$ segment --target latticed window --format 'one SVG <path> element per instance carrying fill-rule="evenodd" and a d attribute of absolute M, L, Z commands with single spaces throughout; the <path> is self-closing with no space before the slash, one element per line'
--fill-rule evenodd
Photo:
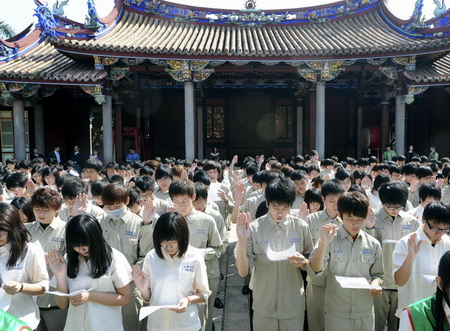
<path fill-rule="evenodd" d="M 224 105 L 208 105 L 206 109 L 207 116 L 206 120 L 207 128 L 207 138 L 212 139 L 220 139 L 224 138 Z"/>
<path fill-rule="evenodd" d="M 275 135 L 276 139 L 290 139 L 293 137 L 292 120 L 292 106 L 284 105 L 277 105 L 275 109 Z"/>

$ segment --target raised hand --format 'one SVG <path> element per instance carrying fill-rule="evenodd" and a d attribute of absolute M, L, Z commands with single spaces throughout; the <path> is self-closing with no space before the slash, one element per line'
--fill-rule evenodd
<path fill-rule="evenodd" d="M 75 201 L 71 210 L 71 214 L 72 216 L 76 216 L 81 215 L 86 213 L 86 211 L 88 204 L 88 199 L 87 194 L 82 193 L 78 195 L 77 195 L 75 199 Z"/>
<path fill-rule="evenodd" d="M 31 197 L 36 189 L 37 187 L 35 183 L 30 179 L 28 179 L 26 185 L 26 195 L 29 197 Z"/>
<path fill-rule="evenodd" d="M 135 265 L 133 265 L 131 274 L 137 288 L 141 291 L 141 289 L 145 289 L 149 288 L 150 284 L 150 279 L 149 275 L 143 272 L 139 266 Z"/>
<path fill-rule="evenodd" d="M 417 188 L 418 184 L 418 180 L 415 176 L 410 182 L 410 190 L 411 192 L 415 192 Z"/>
<path fill-rule="evenodd" d="M 336 235 L 337 231 L 337 226 L 334 224 L 329 223 L 324 225 L 323 226 L 320 231 L 320 242 L 327 245 L 332 242 L 332 241 Z"/>
<path fill-rule="evenodd" d="M 244 183 L 237 183 L 234 187 L 234 199 L 236 203 L 237 204 L 241 204 L 243 203 L 245 199 L 245 195 L 246 191 Z"/>
<path fill-rule="evenodd" d="M 250 229 L 251 217 L 250 213 L 239 213 L 237 220 L 236 233 L 239 240 L 241 240 L 245 241 L 250 235 Z"/>
<path fill-rule="evenodd" d="M 218 190 L 218 193 L 217 193 L 220 198 L 226 203 L 228 202 L 228 200 L 224 191 L 222 190 Z"/>
<path fill-rule="evenodd" d="M 372 183 L 369 177 L 368 178 L 367 176 L 363 178 L 361 182 L 361 187 L 365 190 L 369 190 L 371 187 Z"/>
<path fill-rule="evenodd" d="M 231 165 L 233 166 L 237 163 L 238 159 L 238 156 L 236 155 L 234 155 L 232 160 Z"/>
<path fill-rule="evenodd" d="M 145 202 L 143 214 L 143 218 L 144 224 L 145 225 L 151 224 L 155 217 L 156 213 L 156 209 L 154 206 L 153 201 L 151 198 L 147 198 L 147 199 Z"/>
<path fill-rule="evenodd" d="M 365 220 L 365 224 L 366 228 L 370 230 L 370 229 L 374 228 L 376 221 L 375 215 L 373 209 L 369 207 L 367 218 Z"/>
<path fill-rule="evenodd" d="M 186 170 L 184 169 L 181 173 L 180 177 L 183 179 L 188 180 L 188 174 Z"/>
<path fill-rule="evenodd" d="M 419 252 L 423 241 L 421 240 L 417 242 L 417 233 L 413 233 L 408 240 L 407 245 L 408 243 L 408 255 L 415 257 Z"/>
<path fill-rule="evenodd" d="M 309 214 L 309 209 L 308 211 L 307 203 L 305 202 L 303 202 L 300 206 L 298 217 L 301 219 L 306 220 Z"/>
<path fill-rule="evenodd" d="M 66 262 L 62 256 L 55 250 L 50 250 L 45 256 L 45 258 L 46 262 L 53 274 L 62 276 L 66 274 L 67 270 L 67 266 Z"/>

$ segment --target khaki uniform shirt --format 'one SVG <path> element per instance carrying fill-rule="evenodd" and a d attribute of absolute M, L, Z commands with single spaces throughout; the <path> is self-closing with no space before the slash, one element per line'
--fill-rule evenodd
<path fill-rule="evenodd" d="M 97 206 L 92 204 L 92 202 L 88 202 L 85 215 L 86 214 L 96 217 L 98 219 L 105 216 L 106 214 L 103 210 L 103 209 Z M 70 221 L 73 217 L 65 204 L 64 203 L 60 210 L 58 215 L 60 219 L 66 222 Z"/>
<path fill-rule="evenodd" d="M 169 192 L 164 193 L 158 188 L 154 193 L 156 197 L 162 200 L 164 200 L 168 202 L 172 202 L 172 201 L 170 197 Z"/>
<path fill-rule="evenodd" d="M 300 196 L 302 195 L 296 194 L 296 197 L 294 202 L 292 206 L 292 209 L 299 209 L 302 204 L 304 201 L 304 197 Z"/>
<path fill-rule="evenodd" d="M 261 189 L 252 193 L 250 197 L 240 206 L 240 211 L 243 212 L 248 212 L 250 213 L 253 220 L 256 218 L 256 212 L 258 207 L 265 199 L 264 191 Z"/>
<path fill-rule="evenodd" d="M 213 217 L 197 210 L 193 209 L 186 217 L 190 236 L 190 245 L 200 249 L 203 253 L 207 269 L 208 279 L 212 279 L 220 277 L 220 271 L 218 259 L 224 251 L 224 248 L 222 240 Z"/>
<path fill-rule="evenodd" d="M 305 300 L 303 280 L 300 270 L 287 261 L 270 261 L 266 254 L 269 245 L 273 251 L 283 251 L 295 244 L 296 251 L 308 257 L 312 250 L 313 246 L 307 222 L 287 214 L 285 221 L 277 222 L 268 213 L 249 224 L 251 232 L 246 244 L 246 251 L 251 271 L 251 287 L 253 291 L 253 309 L 260 315 L 271 318 L 282 319 L 294 318 L 303 315 L 305 307 Z"/>
<path fill-rule="evenodd" d="M 410 233 L 417 231 L 420 225 L 418 220 L 413 216 L 406 212 L 402 211 L 396 216 L 395 221 L 382 207 L 376 214 L 376 222 L 373 230 L 365 230 L 365 231 L 376 238 L 380 243 L 382 247 L 384 268 L 385 272 L 383 286 L 388 289 L 397 289 L 392 272 L 392 258 L 394 249 L 396 244 L 401 238 Z"/>
<path fill-rule="evenodd" d="M 447 184 L 442 190 L 442 194 L 441 201 L 446 203 L 450 203 L 450 188 Z"/>
<path fill-rule="evenodd" d="M 225 243 L 227 232 L 225 224 L 225 222 L 222 216 L 219 212 L 207 205 L 204 211 L 204 213 L 205 213 L 213 217 L 215 221 L 218 231 L 223 242 Z"/>
<path fill-rule="evenodd" d="M 45 253 L 51 250 L 56 250 L 62 256 L 64 256 L 66 249 L 65 239 L 66 223 L 57 217 L 49 224 L 45 230 L 41 226 L 40 222 L 36 221 L 31 223 L 24 223 L 31 236 L 30 241 L 33 243 L 39 242 L 39 243 Z M 37 303 L 39 307 L 44 308 L 55 307 L 57 306 L 55 296 L 47 294 L 41 296 L 37 296 Z M 53 275 L 49 267 L 47 267 L 50 279 Z"/>
<path fill-rule="evenodd" d="M 167 210 L 169 207 L 169 202 L 165 200 L 163 200 L 155 196 L 153 199 L 153 204 L 158 215 L 161 215 L 167 212 Z"/>
<path fill-rule="evenodd" d="M 99 221 L 103 231 L 103 236 L 110 246 L 116 249 L 125 255 L 129 264 L 132 265 L 142 261 L 146 254 L 149 250 L 152 243 L 152 239 L 150 235 L 151 229 L 151 225 L 142 226 L 142 218 L 134 214 L 128 209 L 120 219 L 113 219 L 106 215 L 102 218 Z M 150 231 L 142 231 L 143 228 L 147 229 Z"/>
<path fill-rule="evenodd" d="M 420 202 L 419 193 L 418 194 L 420 185 L 418 185 L 417 184 L 416 189 L 414 192 L 408 191 L 408 201 L 410 201 L 414 208 L 418 206 Z"/>
<path fill-rule="evenodd" d="M 334 276 L 359 277 L 365 277 L 369 283 L 374 279 L 378 279 L 382 280 L 384 275 L 382 251 L 379 242 L 374 238 L 361 230 L 355 241 L 346 231 L 342 225 L 337 231 L 337 235 L 328 246 L 324 259 L 324 266 L 322 271 L 316 274 L 326 273 L 327 277 L 326 290 L 325 313 L 329 314 L 336 317 L 350 319 L 360 319 L 374 314 L 373 300 L 368 290 L 354 289 L 344 289 L 340 285 Z M 310 254 L 314 256 L 316 249 Z"/>

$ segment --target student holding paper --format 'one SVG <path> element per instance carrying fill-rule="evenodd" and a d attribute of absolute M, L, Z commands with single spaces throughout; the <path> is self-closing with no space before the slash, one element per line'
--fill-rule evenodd
<path fill-rule="evenodd" d="M 265 189 L 265 196 L 269 210 L 267 214 L 251 222 L 249 213 L 240 213 L 238 217 L 237 232 L 238 240 L 236 248 L 236 264 L 239 273 L 243 278 L 252 270 L 250 286 L 253 291 L 253 329 L 258 331 L 287 330 L 303 330 L 305 305 L 305 297 L 303 279 L 299 268 L 304 269 L 308 262 L 307 258 L 313 247 L 308 225 L 304 221 L 288 214 L 295 200 L 296 194 L 295 185 L 291 180 L 283 179 L 275 179 L 269 183 Z M 279 252 L 288 249 L 295 244 L 295 254 L 281 261 L 270 260 L 267 255 L 268 249 Z"/>
<path fill-rule="evenodd" d="M 153 234 L 154 249 L 145 256 L 142 272 L 136 264 L 132 269 L 132 275 L 135 283 L 145 301 L 150 302 L 150 306 L 176 306 L 169 309 L 160 309 L 149 315 L 147 323 L 147 331 L 157 330 L 161 331 L 170 330 L 197 331 L 202 328 L 196 304 L 206 302 L 211 292 L 208 286 L 208 279 L 202 250 L 189 245 L 190 233 L 186 219 L 179 212 L 172 212 L 161 215 L 155 226 Z"/>
<path fill-rule="evenodd" d="M 73 217 L 68 223 L 66 233 L 66 247 L 67 255 L 66 260 L 54 250 L 50 251 L 46 258 L 48 264 L 56 279 L 56 288 L 58 292 L 69 293 L 79 290 L 87 290 L 79 294 L 69 297 L 57 296 L 56 301 L 59 307 L 63 309 L 69 306 L 65 331 L 85 331 L 96 330 L 123 331 L 121 307 L 126 305 L 130 301 L 131 295 L 130 287 L 131 277 L 131 269 L 124 255 L 120 252 L 110 247 L 107 242 L 103 239 L 101 227 L 96 218 L 87 214 Z"/>
<path fill-rule="evenodd" d="M 425 207 L 423 214 L 423 223 L 418 230 L 401 238 L 394 248 L 393 257 L 393 273 L 396 284 L 399 286 L 398 293 L 398 308 L 395 315 L 400 318 L 402 312 L 405 307 L 419 300 L 426 298 L 434 293 L 436 286 L 434 281 L 429 282 L 437 275 L 438 260 L 450 249 L 450 238 L 448 235 L 450 232 L 450 205 L 442 202 L 432 202 Z"/>
<path fill-rule="evenodd" d="M 325 224 L 320 231 L 320 238 L 313 252 L 308 272 L 311 277 L 321 276 L 325 273 L 327 277 L 325 308 L 325 330 L 374 330 L 374 307 L 372 298 L 381 295 L 381 288 L 370 290 L 342 288 L 335 276 L 354 277 L 364 277 L 370 285 L 381 286 L 384 272 L 381 246 L 377 240 L 361 230 L 369 210 L 369 202 L 367 196 L 359 192 L 355 191 L 342 194 L 337 203 L 337 207 L 343 223 L 339 228 L 334 224 Z"/>
<path fill-rule="evenodd" d="M 40 320 L 39 310 L 33 296 L 42 295 L 49 285 L 49 278 L 42 248 L 29 242 L 28 237 L 28 232 L 21 221 L 19 213 L 17 209 L 9 204 L 1 203 L 0 206 L 0 272 L 2 291 L 6 292 L 5 299 L 11 299 L 8 309 L 6 303 L 2 301 L 2 309 L 26 323 L 33 330 L 37 328 Z"/>
<path fill-rule="evenodd" d="M 398 319 L 395 315 L 398 303 L 397 287 L 392 272 L 392 254 L 394 250 L 396 242 L 406 235 L 417 230 L 420 225 L 417 219 L 403 210 L 407 204 L 408 192 L 405 184 L 398 181 L 392 181 L 382 185 L 379 189 L 379 197 L 383 206 L 375 213 L 374 217 L 368 217 L 366 220 L 366 232 L 375 237 L 380 243 L 382 247 L 385 276 L 383 284 L 385 289 L 381 296 L 374 298 L 375 312 L 375 330 L 379 331 L 383 331 L 387 323 L 388 331 L 396 331 L 398 327 Z"/>

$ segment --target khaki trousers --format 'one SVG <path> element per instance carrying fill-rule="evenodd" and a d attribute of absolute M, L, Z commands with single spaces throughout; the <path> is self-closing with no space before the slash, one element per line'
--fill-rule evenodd
<path fill-rule="evenodd" d="M 255 311 L 253 315 L 253 330 L 258 331 L 302 331 L 304 323 L 304 315 L 288 319 L 281 319 L 271 318 L 260 315 Z"/>
<path fill-rule="evenodd" d="M 325 296 L 326 286 L 318 286 L 313 284 L 309 282 L 306 288 L 306 305 L 309 331 L 322 331 L 325 329 L 324 320 L 324 314 Z"/>
<path fill-rule="evenodd" d="M 374 298 L 375 322 L 375 331 L 384 331 L 387 323 L 387 331 L 397 331 L 398 329 L 399 319 L 395 315 L 398 305 L 398 291 L 390 291 L 384 290 L 380 296 Z"/>

